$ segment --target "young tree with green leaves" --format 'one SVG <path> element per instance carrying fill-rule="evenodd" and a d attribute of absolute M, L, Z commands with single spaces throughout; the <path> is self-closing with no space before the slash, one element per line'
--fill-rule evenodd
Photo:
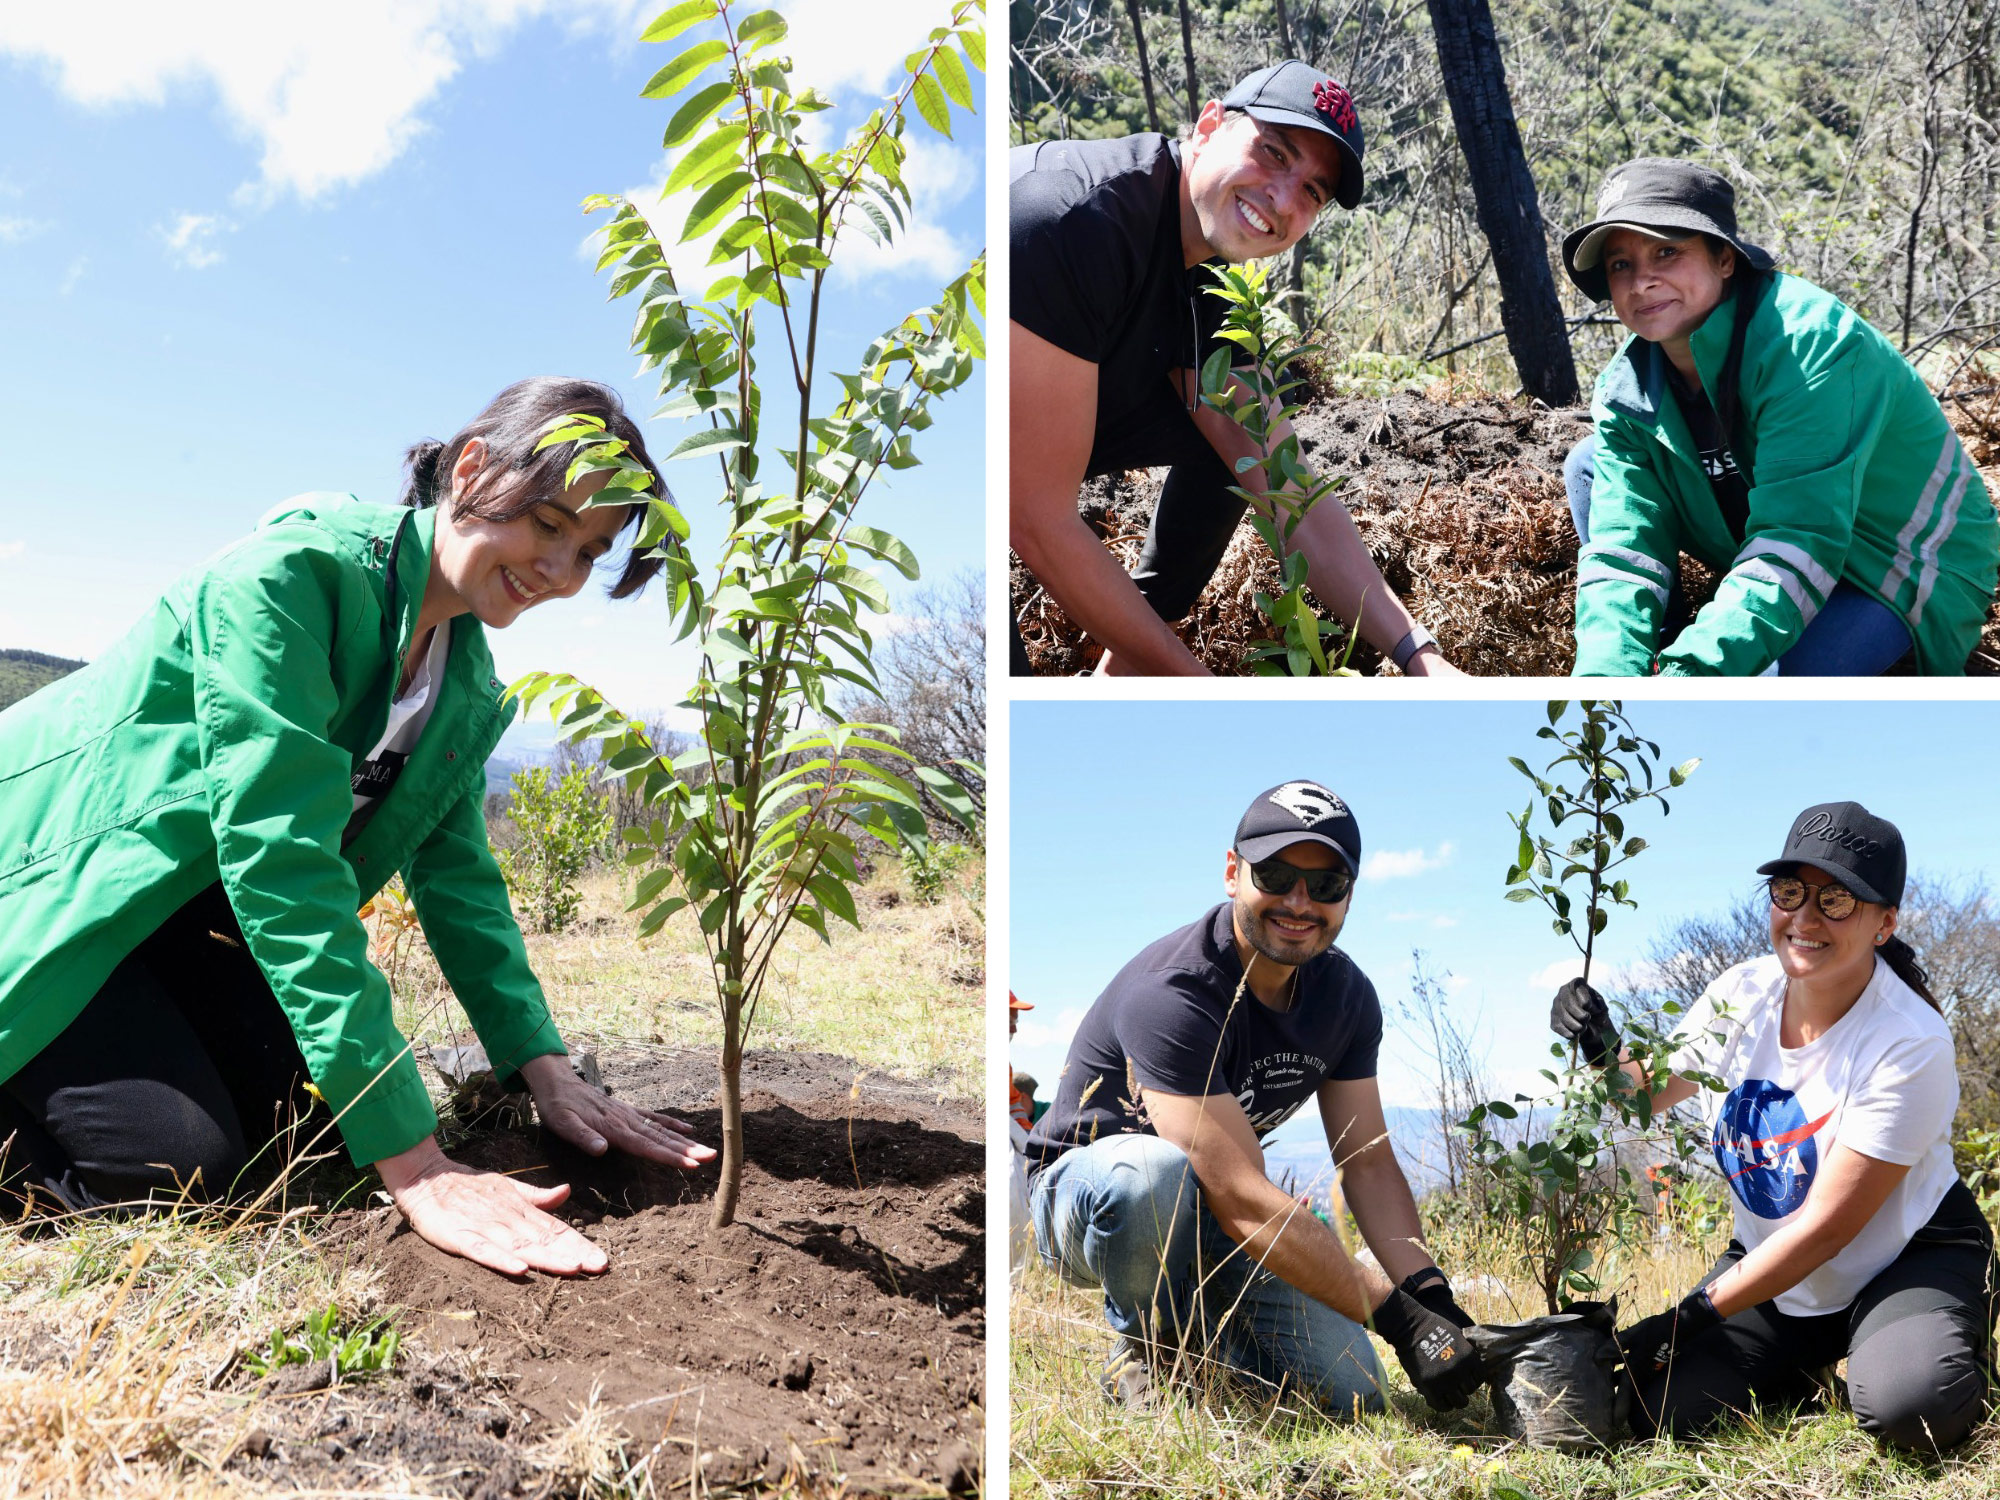
<path fill-rule="evenodd" d="M 637 304 L 631 345 L 667 400 L 658 414 L 698 424 L 668 457 L 712 457 L 729 529 L 706 569 L 689 552 L 687 520 L 619 441 L 585 418 L 555 425 L 545 442 L 575 444 L 571 473 L 612 472 L 594 503 L 645 505 L 641 544 L 663 560 L 680 637 L 697 641 L 701 666 L 682 703 L 703 725 L 695 747 L 669 760 L 639 722 L 567 673 L 533 673 L 513 686 L 525 704 L 546 703 L 569 738 L 602 740 L 602 764 L 654 807 L 651 825 L 626 831 L 642 937 L 691 906 L 709 949 L 721 1019 L 722 1178 L 712 1222 L 733 1221 L 744 1154 L 740 1074 L 745 1039 L 779 942 L 795 921 L 827 938 L 829 916 L 854 925 L 859 838 L 921 845 L 928 835 L 917 784 L 969 817 L 970 802 L 942 769 L 915 765 L 887 726 L 843 720 L 831 694 L 842 683 L 879 697 L 866 613 L 887 613 L 890 599 L 862 559 L 877 558 L 915 579 L 919 564 L 901 540 L 855 520 L 858 503 L 883 472 L 915 466 L 914 439 L 930 425 L 932 403 L 962 386 L 983 354 L 984 253 L 935 300 L 878 336 L 849 371 L 828 371 L 819 339 L 831 265 L 857 234 L 883 244 L 904 231 L 911 197 L 903 176 L 910 114 L 949 137 L 952 111 L 974 106 L 968 67 L 984 70 L 983 0 L 963 0 L 905 63 L 900 89 L 835 148 L 817 146 L 808 121 L 831 105 L 815 88 L 794 86 L 783 17 L 720 0 L 684 0 L 654 19 L 642 39 L 665 44 L 701 27 L 708 32 L 658 69 L 645 96 L 675 103 L 663 139 L 676 154 L 662 197 L 693 196 L 673 240 L 640 205 L 616 194 L 587 198 L 585 211 L 609 213 L 598 269 L 612 271 L 610 294 Z M 668 246 L 713 235 L 718 278 L 698 293 L 669 266 Z M 767 401 L 771 402 L 773 470 L 764 472 Z"/>

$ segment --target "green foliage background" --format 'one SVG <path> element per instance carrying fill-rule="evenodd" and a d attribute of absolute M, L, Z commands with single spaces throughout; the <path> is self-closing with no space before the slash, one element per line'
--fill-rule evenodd
<path fill-rule="evenodd" d="M 0 649 L 0 709 L 4 709 L 40 688 L 82 667 L 85 663 L 18 649 Z"/>

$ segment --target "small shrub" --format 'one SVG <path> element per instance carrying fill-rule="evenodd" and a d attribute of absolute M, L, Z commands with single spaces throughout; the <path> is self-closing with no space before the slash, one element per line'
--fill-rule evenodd
<path fill-rule="evenodd" d="M 332 1361 L 335 1382 L 385 1372 L 393 1366 L 400 1344 L 400 1334 L 381 1317 L 359 1327 L 350 1327 L 341 1317 L 337 1304 L 329 1304 L 324 1311 L 309 1317 L 297 1329 L 273 1331 L 267 1348 L 246 1354 L 244 1364 L 260 1380 L 286 1366 Z"/>
<path fill-rule="evenodd" d="M 544 767 L 527 768 L 513 774 L 509 817 L 521 835 L 518 849 L 496 852 L 502 871 L 523 915 L 536 932 L 560 932 L 573 920 L 582 897 L 577 883 L 593 855 L 601 852 L 612 831 L 608 797 L 594 790 L 588 769 L 577 765 L 558 780 Z"/>
<path fill-rule="evenodd" d="M 924 905 L 936 905 L 943 899 L 955 875 L 968 863 L 968 852 L 965 844 L 934 841 L 924 846 L 906 846 L 901 855 L 902 872 L 913 899 Z"/>

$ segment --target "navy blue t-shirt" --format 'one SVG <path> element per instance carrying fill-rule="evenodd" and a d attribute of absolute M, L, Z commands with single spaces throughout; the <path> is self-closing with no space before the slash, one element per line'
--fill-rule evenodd
<path fill-rule="evenodd" d="M 1140 1107 L 1138 1092 L 1145 1087 L 1180 1096 L 1235 1095 L 1260 1139 L 1286 1120 L 1326 1081 L 1375 1077 L 1382 1030 L 1381 1008 L 1371 981 L 1336 947 L 1299 967 L 1292 1005 L 1282 1013 L 1270 1009 L 1244 987 L 1228 902 L 1150 945 L 1120 970 L 1089 1010 L 1073 1039 L 1054 1103 L 1031 1132 L 1026 1151 L 1032 1172 L 1066 1150 L 1117 1133 L 1155 1133 Z"/>

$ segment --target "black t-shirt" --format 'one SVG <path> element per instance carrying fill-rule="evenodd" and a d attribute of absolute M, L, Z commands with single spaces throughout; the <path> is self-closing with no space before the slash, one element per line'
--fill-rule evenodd
<path fill-rule="evenodd" d="M 1734 458 L 1716 412 L 1706 393 L 1687 384 L 1671 362 L 1663 359 L 1667 380 L 1686 422 L 1700 461 L 1728 527 L 1739 544 L 1745 539 L 1748 511 L 1748 483 Z"/>
<path fill-rule="evenodd" d="M 1073 1039 L 1054 1102 L 1030 1134 L 1026 1157 L 1035 1171 L 1069 1149 L 1117 1133 L 1155 1133 L 1140 1107 L 1136 1092 L 1144 1087 L 1182 1096 L 1235 1095 L 1260 1138 L 1284 1122 L 1327 1080 L 1375 1077 L 1382 1030 L 1381 1010 L 1372 984 L 1337 947 L 1299 967 L 1292 1005 L 1282 1014 L 1261 1003 L 1246 987 L 1236 999 L 1243 972 L 1235 945 L 1230 905 L 1224 902 L 1201 919 L 1151 944 L 1119 971 L 1088 1012 Z"/>
<path fill-rule="evenodd" d="M 1185 401 L 1166 385 L 1170 371 L 1197 367 L 1213 348 L 1225 307 L 1203 289 L 1214 283 L 1207 263 L 1187 268 L 1180 238 L 1179 146 L 1162 134 L 1145 134 L 1095 141 L 1053 141 L 1015 147 L 1010 152 L 1011 317 L 1034 334 L 1099 367 L 1096 425 L 1090 473 L 1113 467 L 1120 436 L 1157 419 L 1162 407 Z"/>

